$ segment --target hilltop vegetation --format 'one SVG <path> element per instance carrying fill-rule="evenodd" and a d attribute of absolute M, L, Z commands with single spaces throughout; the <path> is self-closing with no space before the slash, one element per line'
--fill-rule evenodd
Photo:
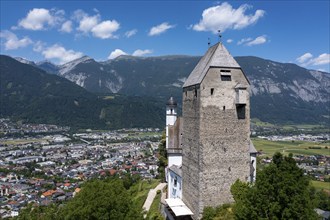
<path fill-rule="evenodd" d="M 158 182 L 156 181 L 147 181 L 134 178 L 125 177 L 124 179 L 120 179 L 117 177 L 110 177 L 100 180 L 92 180 L 84 183 L 80 192 L 72 199 L 64 204 L 53 204 L 49 206 L 35 206 L 31 204 L 25 209 L 20 214 L 16 219 L 22 220 L 33 219 L 46 220 L 79 219 L 97 219 L 136 220 L 143 219 L 143 213 L 142 206 L 150 189 L 155 187 Z"/>
<path fill-rule="evenodd" d="M 316 191 L 310 184 L 308 177 L 304 175 L 302 170 L 298 168 L 292 155 L 284 156 L 277 152 L 273 157 L 272 163 L 257 172 L 257 178 L 255 184 L 244 183 L 238 180 L 231 186 L 231 192 L 235 200 L 235 204 L 226 204 L 217 208 L 205 207 L 203 214 L 203 220 L 220 219 L 311 219 L 319 219 L 313 208 L 317 207 L 326 210 L 330 210 L 330 198 L 324 191 Z"/>

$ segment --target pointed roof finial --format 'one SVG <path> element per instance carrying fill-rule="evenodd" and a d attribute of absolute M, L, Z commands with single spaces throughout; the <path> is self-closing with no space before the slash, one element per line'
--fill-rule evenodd
<path fill-rule="evenodd" d="M 221 34 L 221 30 L 218 30 L 219 43 L 220 42 L 221 44 L 221 39 L 222 35 Z"/>

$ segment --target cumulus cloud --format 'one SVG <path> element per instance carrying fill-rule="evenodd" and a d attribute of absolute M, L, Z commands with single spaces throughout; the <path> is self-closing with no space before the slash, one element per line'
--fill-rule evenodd
<path fill-rule="evenodd" d="M 244 38 L 238 41 L 237 44 L 237 45 L 241 45 L 242 44 L 248 46 L 252 46 L 266 43 L 268 40 L 267 41 L 267 36 L 265 35 L 261 35 L 263 36 L 259 36 L 254 39 L 249 37 L 250 38 Z"/>
<path fill-rule="evenodd" d="M 72 21 L 68 20 L 69 21 L 64 22 L 61 27 L 60 31 L 62 32 L 69 33 L 72 31 Z"/>
<path fill-rule="evenodd" d="M 13 50 L 24 47 L 28 46 L 28 45 L 33 43 L 33 41 L 28 37 L 24 37 L 21 39 L 20 39 L 13 33 L 7 30 L 0 32 L 0 38 L 4 38 L 5 40 L 4 42 L 5 50 Z"/>
<path fill-rule="evenodd" d="M 46 29 L 46 28 L 54 25 L 63 20 L 64 11 L 62 10 L 50 10 L 43 8 L 35 8 L 31 10 L 30 10 L 26 16 L 26 17 L 22 19 L 18 22 L 18 26 L 29 30 L 42 30 Z"/>
<path fill-rule="evenodd" d="M 264 10 L 256 10 L 254 14 L 246 14 L 247 10 L 252 8 L 252 6 L 245 4 L 241 5 L 238 9 L 234 9 L 229 3 L 225 2 L 220 5 L 208 8 L 203 11 L 202 15 L 202 19 L 196 24 L 192 25 L 193 30 L 198 31 L 210 31 L 216 34 L 219 29 L 223 32 L 228 29 L 232 29 L 236 30 L 241 29 L 256 23 L 260 18 L 264 16 L 265 12 Z"/>
<path fill-rule="evenodd" d="M 86 33 L 90 31 L 98 24 L 99 20 L 99 15 L 91 16 L 85 15 L 87 16 L 85 16 L 79 21 L 79 25 L 78 30 L 83 32 Z"/>
<path fill-rule="evenodd" d="M 329 64 L 330 62 L 330 54 L 322 53 L 324 54 L 322 54 L 315 58 L 310 61 L 311 65 L 320 65 Z"/>
<path fill-rule="evenodd" d="M 135 51 L 134 51 L 132 55 L 133 56 L 143 56 L 147 54 L 151 54 L 153 51 L 148 49 L 144 50 L 139 49 Z"/>
<path fill-rule="evenodd" d="M 59 63 L 62 64 L 66 63 L 79 58 L 83 56 L 83 53 L 65 49 L 63 46 L 57 44 L 51 45 L 53 46 L 48 47 L 41 52 L 43 56 L 47 59 L 54 59 L 58 60 Z"/>
<path fill-rule="evenodd" d="M 308 52 L 297 58 L 296 59 L 296 60 L 300 65 L 305 66 L 314 66 L 325 65 L 330 63 L 330 54 L 325 53 L 321 54 L 317 57 L 313 58 L 314 56 L 310 53 Z"/>
<path fill-rule="evenodd" d="M 256 45 L 263 44 L 267 42 L 267 39 L 265 35 L 261 36 L 260 36 L 251 41 L 245 44 L 248 46 L 251 46 Z"/>
<path fill-rule="evenodd" d="M 137 29 L 132 29 L 134 30 L 127 31 L 125 34 L 126 37 L 129 38 L 137 33 Z"/>
<path fill-rule="evenodd" d="M 240 45 L 253 40 L 251 39 L 253 38 L 244 38 L 240 40 L 237 42 L 237 45 Z"/>
<path fill-rule="evenodd" d="M 34 44 L 33 49 L 33 51 L 37 52 L 41 52 L 45 49 L 44 48 L 46 45 L 44 42 L 38 41 Z"/>
<path fill-rule="evenodd" d="M 165 32 L 170 29 L 175 27 L 175 25 L 171 25 L 167 22 L 164 22 L 164 23 L 158 25 L 151 28 L 148 34 L 150 36 L 154 36 L 159 35 Z"/>
<path fill-rule="evenodd" d="M 122 55 L 129 55 L 129 54 L 120 49 L 116 49 L 110 53 L 108 57 L 108 59 L 114 59 Z M 130 55 L 135 56 L 142 56 L 153 53 L 153 51 L 148 49 L 143 50 L 139 49 L 136 50 Z"/>
<path fill-rule="evenodd" d="M 91 16 L 89 15 L 82 10 L 79 9 L 74 12 L 73 19 L 79 23 L 77 30 L 83 33 L 84 34 L 92 33 L 94 37 L 100 38 L 103 39 L 114 38 L 118 38 L 118 36 L 114 35 L 114 31 L 115 32 L 120 28 L 120 24 L 115 20 L 109 20 L 101 21 L 101 17 L 97 10 L 93 10 L 98 14 Z"/>
<path fill-rule="evenodd" d="M 108 59 L 114 59 L 118 57 L 119 56 L 123 55 L 127 55 L 127 53 L 119 49 L 114 49 L 116 50 L 112 51 L 108 57 Z"/>
<path fill-rule="evenodd" d="M 119 29 L 120 25 L 117 21 L 113 20 L 113 21 L 108 20 L 100 23 L 91 29 L 92 32 L 94 36 L 102 39 L 113 38 L 118 38 L 112 34 L 117 31 Z"/>
<path fill-rule="evenodd" d="M 232 39 L 229 39 L 225 42 L 230 43 L 234 42 L 233 41 Z"/>
<path fill-rule="evenodd" d="M 297 58 L 296 61 L 297 61 L 302 64 L 303 63 L 308 60 L 312 58 L 314 56 L 310 53 L 305 53 L 305 54 Z"/>

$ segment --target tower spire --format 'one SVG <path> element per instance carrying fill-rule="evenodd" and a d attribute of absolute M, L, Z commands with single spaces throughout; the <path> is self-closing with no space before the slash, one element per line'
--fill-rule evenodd
<path fill-rule="evenodd" d="M 218 32 L 219 42 L 222 43 L 221 41 L 222 35 L 221 34 L 221 30 L 218 30 Z"/>

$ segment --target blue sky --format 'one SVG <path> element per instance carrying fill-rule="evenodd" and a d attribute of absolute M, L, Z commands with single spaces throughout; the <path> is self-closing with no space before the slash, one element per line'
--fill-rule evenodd
<path fill-rule="evenodd" d="M 212 44 L 218 42 L 217 29 L 222 31 L 222 41 L 233 56 L 256 56 L 280 62 L 292 62 L 310 69 L 316 69 L 329 72 L 329 7 L 329 1 L 253 1 L 249 2 L 235 1 L 111 1 L 1 1 L 1 54 L 22 57 L 34 61 L 49 60 L 57 64 L 61 64 L 85 55 L 89 56 L 99 61 L 103 60 L 112 59 L 121 54 L 126 54 L 138 56 L 183 55 L 203 55 L 207 49 L 208 37 Z"/>

